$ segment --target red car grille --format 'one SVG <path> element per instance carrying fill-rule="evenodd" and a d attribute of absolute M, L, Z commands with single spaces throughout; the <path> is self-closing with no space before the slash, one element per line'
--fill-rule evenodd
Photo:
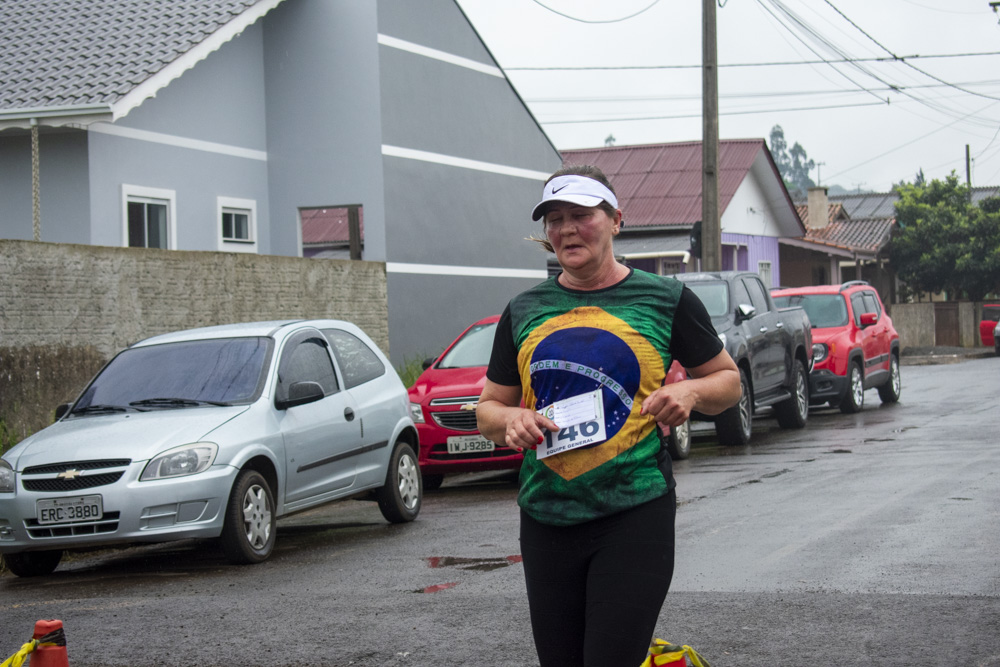
<path fill-rule="evenodd" d="M 431 412 L 435 423 L 444 428 L 457 431 L 472 432 L 478 431 L 475 410 L 455 410 L 457 411 L 439 412 Z"/>

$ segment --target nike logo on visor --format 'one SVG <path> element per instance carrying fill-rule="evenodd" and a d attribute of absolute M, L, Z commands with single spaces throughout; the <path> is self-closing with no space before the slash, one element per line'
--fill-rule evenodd
<path fill-rule="evenodd" d="M 563 189 L 565 189 L 569 185 L 568 183 L 562 185 L 557 188 L 553 188 L 552 190 L 552 194 L 556 194 L 557 193 Z"/>

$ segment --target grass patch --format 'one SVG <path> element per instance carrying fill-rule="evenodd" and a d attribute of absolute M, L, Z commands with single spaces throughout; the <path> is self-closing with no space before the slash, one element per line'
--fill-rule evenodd
<path fill-rule="evenodd" d="M 423 371 L 423 361 L 432 355 L 410 359 L 404 359 L 402 363 L 397 366 L 396 370 L 404 385 L 408 388 L 412 386 Z"/>

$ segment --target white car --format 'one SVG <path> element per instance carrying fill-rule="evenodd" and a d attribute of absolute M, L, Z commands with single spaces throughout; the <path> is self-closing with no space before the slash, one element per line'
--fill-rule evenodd
<path fill-rule="evenodd" d="M 152 337 L 123 350 L 106 365 L 74 403 L 59 407 L 55 423 L 14 446 L 0 460 L 0 551 L 10 571 L 22 577 L 53 572 L 66 549 L 195 538 L 218 538 L 229 560 L 240 563 L 261 562 L 273 552 L 276 518 L 337 499 L 372 491 L 385 518 L 392 522 L 411 522 L 420 511 L 422 494 L 417 431 L 411 419 L 406 388 L 380 349 L 356 325 L 336 320 L 300 320 L 237 324 L 196 329 Z"/>

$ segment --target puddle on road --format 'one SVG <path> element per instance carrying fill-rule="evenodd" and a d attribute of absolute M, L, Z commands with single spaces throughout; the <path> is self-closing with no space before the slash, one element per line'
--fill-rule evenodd
<path fill-rule="evenodd" d="M 430 557 L 424 558 L 431 569 L 452 568 L 482 572 L 492 571 L 522 562 L 522 555 L 510 555 L 502 557 L 481 558 L 453 557 L 449 556 L 441 557 Z M 456 587 L 459 582 L 447 582 L 426 587 L 426 588 L 414 590 L 413 593 L 434 593 Z"/>
<path fill-rule="evenodd" d="M 453 567 L 464 570 L 481 571 L 490 571 L 509 566 L 516 563 L 520 563 L 523 558 L 519 555 L 509 555 L 511 556 L 488 558 L 438 557 L 429 557 L 425 559 L 431 569 L 436 569 L 448 567 Z"/>

